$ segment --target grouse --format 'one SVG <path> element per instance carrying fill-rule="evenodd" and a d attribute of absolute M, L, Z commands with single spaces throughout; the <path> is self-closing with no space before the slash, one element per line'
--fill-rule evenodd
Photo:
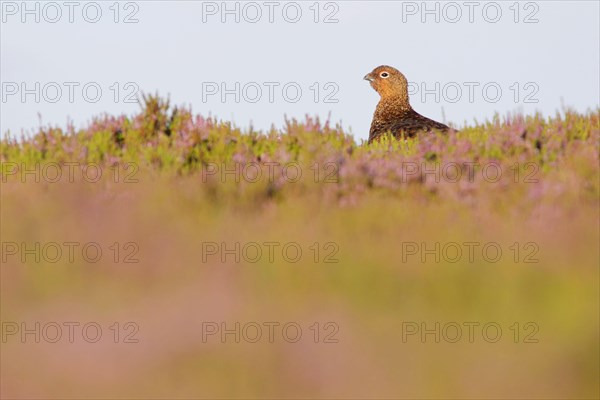
<path fill-rule="evenodd" d="M 364 77 L 381 97 L 374 114 L 370 129 L 368 143 L 378 140 L 385 133 L 389 132 L 399 139 L 405 137 L 414 137 L 418 131 L 425 131 L 429 132 L 435 129 L 444 132 L 450 129 L 448 126 L 425 117 L 416 112 L 409 103 L 407 78 L 399 71 L 392 67 L 383 65 L 376 68 Z"/>

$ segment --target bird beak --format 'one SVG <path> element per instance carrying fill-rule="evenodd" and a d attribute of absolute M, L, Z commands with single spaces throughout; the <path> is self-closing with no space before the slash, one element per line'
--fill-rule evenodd
<path fill-rule="evenodd" d="M 375 79 L 372 74 L 373 73 L 368 73 L 370 74 L 365 75 L 363 79 L 368 81 L 371 82 Z"/>

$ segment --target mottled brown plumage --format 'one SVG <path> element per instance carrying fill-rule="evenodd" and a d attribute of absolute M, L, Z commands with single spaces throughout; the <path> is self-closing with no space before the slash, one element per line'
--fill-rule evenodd
<path fill-rule="evenodd" d="M 404 75 L 395 68 L 383 65 L 376 68 L 364 77 L 381 97 L 374 114 L 367 143 L 371 143 L 390 131 L 396 138 L 411 137 L 420 131 L 428 132 L 434 129 L 442 131 L 448 131 L 449 127 L 441 123 L 434 121 L 419 114 L 410 106 L 408 92 L 408 83 Z"/>

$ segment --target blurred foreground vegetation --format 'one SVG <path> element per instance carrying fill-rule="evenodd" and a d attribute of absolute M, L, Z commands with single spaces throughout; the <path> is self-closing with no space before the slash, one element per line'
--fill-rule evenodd
<path fill-rule="evenodd" d="M 2 323 L 95 322 L 103 328 L 102 340 L 92 344 L 77 335 L 72 344 L 64 337 L 56 343 L 17 334 L 2 337 L 2 398 L 599 398 L 599 366 L 599 110 L 583 114 L 568 111 L 551 118 L 511 115 L 444 135 L 424 135 L 402 142 L 390 140 L 369 147 L 328 122 L 308 117 L 267 132 L 246 131 L 149 97 L 138 115 L 96 118 L 87 129 L 44 127 L 30 138 L 4 137 L 0 149 L 2 179 L 1 206 L 2 263 L 0 285 Z M 264 323 L 296 323 L 303 331 L 296 343 L 276 330 L 273 342 Z M 113 340 L 113 323 L 135 322 L 137 343 Z M 240 322 L 239 335 L 206 335 L 207 326 L 222 326 L 232 329 Z M 102 255 L 91 263 L 79 250 L 91 242 L 102 248 Z M 262 337 L 253 344 L 242 327 L 262 326 Z M 65 242 L 79 243 L 72 260 L 67 257 Z M 56 242 L 63 253 L 56 263 L 55 248 L 46 244 Z M 302 254 L 281 252 L 291 244 Z M 272 258 L 267 243 L 276 243 Z"/>

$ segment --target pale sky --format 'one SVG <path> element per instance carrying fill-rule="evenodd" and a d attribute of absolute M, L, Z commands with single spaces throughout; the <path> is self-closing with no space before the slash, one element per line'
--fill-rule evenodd
<path fill-rule="evenodd" d="M 265 129 L 283 126 L 284 116 L 302 118 L 306 113 L 339 122 L 359 139 L 366 139 L 378 96 L 362 77 L 381 63 L 399 68 L 414 85 L 410 104 L 423 115 L 458 126 L 513 112 L 555 114 L 564 105 L 583 112 L 598 107 L 600 99 L 600 10 L 598 1 L 478 1 L 438 2 L 362 1 L 234 2 L 171 1 L 97 2 L 27 2 L 28 14 L 20 1 L 1 1 L 1 133 L 31 131 L 41 123 L 63 126 L 71 119 L 80 128 L 99 114 L 133 114 L 140 106 L 125 100 L 134 99 L 137 91 L 169 95 L 174 105 L 191 105 L 193 112 L 229 120 L 243 128 Z"/>

